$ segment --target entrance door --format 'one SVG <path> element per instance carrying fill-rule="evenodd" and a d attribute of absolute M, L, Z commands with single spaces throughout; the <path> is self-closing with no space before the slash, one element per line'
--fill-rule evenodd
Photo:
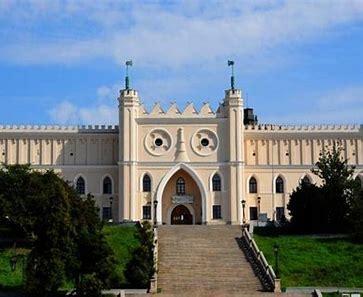
<path fill-rule="evenodd" d="M 188 209 L 188 208 L 183 205 L 177 205 L 173 210 L 171 214 L 171 223 L 172 225 L 181 224 L 192 224 L 193 222 L 193 217 Z"/>

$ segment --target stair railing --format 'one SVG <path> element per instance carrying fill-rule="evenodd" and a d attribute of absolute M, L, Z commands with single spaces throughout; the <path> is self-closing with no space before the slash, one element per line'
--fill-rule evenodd
<path fill-rule="evenodd" d="M 158 230 L 157 228 L 153 228 L 154 240 L 154 248 L 153 252 L 154 266 L 154 272 L 153 276 L 150 280 L 150 285 L 149 292 L 152 293 L 157 293 L 157 281 L 158 275 L 157 277 L 158 271 Z"/>
<path fill-rule="evenodd" d="M 249 250 L 249 254 L 253 257 L 254 262 L 259 266 L 259 270 L 262 274 L 263 279 L 267 280 L 269 287 L 273 288 L 274 292 L 281 292 L 281 287 L 280 278 L 277 278 L 275 273 L 271 265 L 267 261 L 262 251 L 260 251 L 256 243 L 250 234 L 247 228 L 243 226 L 242 231 L 242 240 L 244 241 L 245 245 Z"/>

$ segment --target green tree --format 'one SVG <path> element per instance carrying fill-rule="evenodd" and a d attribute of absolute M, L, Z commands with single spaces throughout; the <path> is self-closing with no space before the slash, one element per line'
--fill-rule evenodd
<path fill-rule="evenodd" d="M 133 287 L 138 288 L 144 288 L 149 286 L 149 279 L 153 276 L 154 272 L 154 260 L 153 256 L 154 246 L 153 239 L 154 235 L 153 232 L 152 227 L 149 222 L 145 221 L 142 224 L 138 223 L 137 226 L 137 231 L 136 235 L 139 240 L 141 244 L 134 252 L 131 260 L 127 265 L 125 274 L 128 281 Z"/>
<path fill-rule="evenodd" d="M 354 166 L 350 166 L 346 163 L 349 162 L 342 157 L 342 148 L 338 146 L 334 145 L 332 149 L 325 149 L 315 166 L 311 171 L 322 180 L 322 184 L 319 188 L 315 185 L 306 184 L 301 184 L 293 192 L 287 207 L 289 209 L 291 217 L 291 224 L 297 231 L 304 232 L 345 232 L 349 230 L 351 225 L 350 214 L 352 210 L 356 185 L 353 178 L 354 170 Z"/>
<path fill-rule="evenodd" d="M 19 165 L 8 165 L 0 168 L 0 215 L 23 229 L 32 243 L 32 248 L 27 260 L 25 288 L 29 296 L 53 296 L 65 280 L 74 280 L 79 294 L 84 294 L 84 288 L 88 287 L 87 296 L 91 296 L 90 292 L 94 289 L 94 296 L 98 296 L 100 288 L 107 288 L 112 279 L 114 268 L 113 254 L 106 241 L 102 232 L 102 226 L 94 200 L 90 195 L 85 199 L 80 197 L 71 186 L 52 171 L 40 172 L 32 171 L 29 166 Z M 90 286 L 91 281 L 94 285 Z"/>
<path fill-rule="evenodd" d="M 321 178 L 323 183 L 321 189 L 323 192 L 324 201 L 323 203 L 325 207 L 323 215 L 326 217 L 326 231 L 333 232 L 349 231 L 349 214 L 351 205 L 354 195 L 355 182 L 353 176 L 355 167 L 347 165 L 348 161 L 342 157 L 342 147 L 335 145 L 331 150 L 326 149 L 316 164 L 316 168 L 312 168 L 312 172 Z"/>

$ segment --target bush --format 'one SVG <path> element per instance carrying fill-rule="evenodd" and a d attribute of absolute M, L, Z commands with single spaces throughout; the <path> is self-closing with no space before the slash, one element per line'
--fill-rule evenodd
<path fill-rule="evenodd" d="M 77 289 L 77 296 L 80 297 L 101 297 L 102 295 L 102 283 L 99 279 L 95 274 L 84 274 L 78 288 Z"/>
<path fill-rule="evenodd" d="M 149 285 L 149 279 L 153 276 L 154 272 L 154 258 L 153 254 L 154 248 L 153 240 L 154 234 L 151 225 L 147 222 L 143 222 L 142 224 L 138 223 L 137 226 L 137 236 L 141 243 L 141 246 L 137 248 L 134 252 L 131 261 L 127 264 L 126 273 L 126 277 L 128 281 L 132 287 L 137 288 L 147 288 Z"/>

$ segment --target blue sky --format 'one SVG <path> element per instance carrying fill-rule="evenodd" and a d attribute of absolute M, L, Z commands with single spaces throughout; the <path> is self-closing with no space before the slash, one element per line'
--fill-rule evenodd
<path fill-rule="evenodd" d="M 141 99 L 149 109 L 157 100 L 167 109 L 171 101 L 176 101 L 182 109 L 188 101 L 195 101 L 197 108 L 206 100 L 216 107 L 229 83 L 228 59 L 235 60 L 236 85 L 243 90 L 248 106 L 253 107 L 261 123 L 305 124 L 310 123 L 363 123 L 363 0 L 297 1 L 262 0 L 258 1 L 206 1 L 202 0 L 180 1 L 84 1 L 37 0 L 29 1 L 1 0 L 0 8 L 0 124 L 117 124 L 117 92 L 123 85 L 125 60 L 131 59 L 135 62 L 131 72 L 133 87 L 139 91 Z"/>

